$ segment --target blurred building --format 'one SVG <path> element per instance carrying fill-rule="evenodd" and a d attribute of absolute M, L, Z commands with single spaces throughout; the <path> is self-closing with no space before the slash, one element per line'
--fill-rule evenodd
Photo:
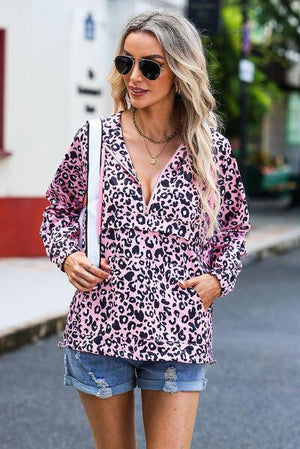
<path fill-rule="evenodd" d="M 278 62 L 274 62 L 270 63 L 267 71 L 268 75 L 279 87 L 282 93 L 280 100 L 273 104 L 272 108 L 269 113 L 265 115 L 262 123 L 261 144 L 262 150 L 271 154 L 283 156 L 291 168 L 294 174 L 300 175 L 300 53 L 291 47 L 291 45 L 287 42 L 289 49 L 280 55 L 288 62 L 289 69 Z M 254 20 L 251 24 L 251 41 L 259 45 L 269 41 L 271 31 L 270 27 L 258 25 Z"/>
<path fill-rule="evenodd" d="M 266 151 L 273 155 L 279 155 L 284 157 L 295 175 L 300 175 L 300 53 L 294 52 L 287 52 L 286 57 L 291 61 L 291 66 L 288 70 L 274 63 L 270 68 L 270 75 L 277 83 L 280 87 L 283 94 L 281 100 L 274 105 L 269 113 L 264 118 L 262 126 L 262 148 Z"/>
<path fill-rule="evenodd" d="M 128 17 L 143 10 L 164 7 L 184 12 L 185 0 L 156 1 L 126 0 L 1 0 L 0 5 L 0 218 L 0 257 L 13 256 L 37 256 L 45 254 L 38 232 L 43 210 L 47 203 L 44 197 L 46 189 L 52 178 L 56 169 L 76 132 L 87 119 L 110 115 L 113 111 L 109 86 L 106 80 L 113 58 L 116 41 L 122 25 Z"/>

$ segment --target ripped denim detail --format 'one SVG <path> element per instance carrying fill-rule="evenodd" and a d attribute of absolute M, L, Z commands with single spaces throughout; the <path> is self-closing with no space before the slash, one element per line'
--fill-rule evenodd
<path fill-rule="evenodd" d="M 163 392 L 164 391 L 172 393 L 178 392 L 176 380 L 177 380 L 177 376 L 175 367 L 171 366 L 166 369 L 165 376 L 165 384 L 163 388 Z"/>
<path fill-rule="evenodd" d="M 91 370 L 87 373 L 89 374 L 91 378 L 99 388 L 97 392 L 96 396 L 100 398 L 107 398 L 112 396 L 112 389 L 104 378 L 97 379 L 95 375 Z M 80 360 L 80 352 L 76 352 L 75 357 L 79 362 Z"/>

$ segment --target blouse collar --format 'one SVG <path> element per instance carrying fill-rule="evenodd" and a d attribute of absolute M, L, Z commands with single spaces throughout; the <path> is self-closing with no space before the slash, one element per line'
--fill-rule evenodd
<path fill-rule="evenodd" d="M 126 147 L 123 136 L 121 125 L 121 117 L 122 111 L 119 111 L 115 114 L 114 114 L 104 121 L 103 128 L 103 141 L 105 145 L 105 149 L 110 152 L 125 169 L 138 181 L 139 181 L 138 177 L 132 162 L 131 157 Z M 187 157 L 187 150 L 185 144 L 181 143 L 166 165 L 164 170 L 170 170 L 178 169 L 180 165 L 184 162 Z"/>

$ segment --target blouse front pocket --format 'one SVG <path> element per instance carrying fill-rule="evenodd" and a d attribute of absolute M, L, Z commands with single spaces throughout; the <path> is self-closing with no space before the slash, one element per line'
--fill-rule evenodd
<path fill-rule="evenodd" d="M 200 296 L 193 287 L 187 288 L 182 288 L 177 281 L 189 279 L 187 267 L 180 267 L 178 266 L 171 269 L 171 275 L 169 281 L 166 285 L 165 294 L 161 297 L 158 310 L 160 322 L 160 328 L 169 334 L 178 334 L 179 339 L 183 341 L 189 333 L 193 330 L 195 331 L 199 325 L 199 320 L 202 316 L 204 309 Z M 195 275 L 195 276 L 200 274 L 199 270 Z"/>

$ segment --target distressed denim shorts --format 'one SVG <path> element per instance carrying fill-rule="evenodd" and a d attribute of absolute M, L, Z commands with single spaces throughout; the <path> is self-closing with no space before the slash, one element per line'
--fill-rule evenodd
<path fill-rule="evenodd" d="M 205 378 L 206 364 L 186 363 L 174 361 L 139 361 L 130 359 L 78 351 L 66 346 L 64 349 L 64 386 L 73 386 L 80 391 L 102 398 L 106 398 L 132 390 L 137 386 L 140 388 L 150 390 L 160 390 L 171 393 L 182 391 L 200 391 L 206 388 L 207 379 Z"/>

